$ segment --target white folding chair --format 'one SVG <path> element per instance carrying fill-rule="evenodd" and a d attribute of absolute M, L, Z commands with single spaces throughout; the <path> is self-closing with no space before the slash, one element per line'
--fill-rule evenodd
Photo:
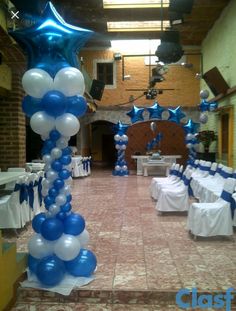
<path fill-rule="evenodd" d="M 232 194 L 234 191 L 236 183 L 236 180 L 232 178 L 228 178 L 226 181 L 220 198 L 213 203 L 192 203 L 189 209 L 187 221 L 187 227 L 194 236 L 203 236 L 203 237 L 220 235 L 229 236 L 233 234 L 233 226 L 231 211 Z"/>

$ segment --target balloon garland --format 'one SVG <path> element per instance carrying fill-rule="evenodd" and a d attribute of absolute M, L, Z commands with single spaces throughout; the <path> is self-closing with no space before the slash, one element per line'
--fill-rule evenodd
<path fill-rule="evenodd" d="M 125 159 L 125 153 L 126 147 L 128 143 L 128 136 L 126 135 L 129 125 L 123 124 L 120 120 L 117 125 L 115 127 L 116 133 L 114 137 L 115 145 L 116 150 L 117 148 L 117 160 L 115 164 L 115 167 L 112 173 L 115 176 L 128 176 L 129 174 L 127 163 Z"/>
<path fill-rule="evenodd" d="M 87 103 L 83 96 L 85 85 L 82 73 L 75 67 L 78 65 L 76 52 L 88 39 L 92 35 L 91 31 L 67 24 L 58 13 L 50 2 L 46 6 L 40 22 L 29 28 L 15 31 L 10 34 L 27 50 L 30 69 L 23 74 L 22 85 L 27 94 L 22 103 L 22 109 L 30 119 L 30 124 L 33 131 L 41 136 L 44 142 L 42 150 L 42 156 L 45 163 L 45 177 L 42 182 L 42 193 L 46 211 L 35 216 L 32 222 L 32 226 L 35 232 L 28 244 L 29 254 L 28 264 L 30 271 L 36 275 L 41 284 L 50 287 L 59 284 L 63 279 L 66 273 L 76 276 L 90 276 L 95 270 L 97 263 L 96 256 L 90 251 L 85 249 L 89 239 L 84 218 L 80 214 L 72 212 L 71 177 L 71 150 L 68 144 L 69 139 L 79 131 L 80 124 L 77 118 L 83 116 L 87 109 Z"/>

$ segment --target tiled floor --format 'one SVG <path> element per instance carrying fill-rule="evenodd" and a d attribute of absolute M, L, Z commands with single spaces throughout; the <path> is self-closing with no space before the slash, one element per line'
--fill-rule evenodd
<path fill-rule="evenodd" d="M 175 292 L 184 287 L 190 288 L 196 287 L 201 291 L 222 291 L 230 287 L 236 287 L 236 246 L 235 239 L 219 238 L 200 239 L 195 241 L 191 238 L 186 230 L 186 215 L 169 214 L 160 216 L 156 214 L 154 201 L 150 198 L 149 189 L 151 178 L 133 175 L 126 177 L 113 177 L 110 171 L 94 171 L 92 176 L 82 179 L 76 179 L 73 183 L 73 208 L 85 217 L 89 233 L 91 238 L 89 246 L 96 254 L 98 261 L 98 267 L 95 280 L 78 292 L 81 299 L 74 298 L 75 292 L 66 304 L 58 304 L 59 300 L 55 298 L 54 305 L 52 297 L 44 298 L 44 305 L 35 299 L 32 291 L 21 291 L 16 307 L 12 310 L 83 310 L 111 310 L 116 311 L 131 310 L 181 310 L 174 306 Z M 32 232 L 29 228 L 27 231 L 23 231 L 17 241 L 18 251 L 26 251 L 27 242 Z M 98 295 L 100 304 L 93 303 L 97 300 L 81 300 L 82 295 L 86 296 L 86 292 L 93 292 Z M 164 301 L 169 301 L 173 306 L 159 306 Z"/>

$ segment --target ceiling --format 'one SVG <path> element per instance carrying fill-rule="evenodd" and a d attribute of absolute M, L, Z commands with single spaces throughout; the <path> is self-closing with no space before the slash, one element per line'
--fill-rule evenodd
<path fill-rule="evenodd" d="M 76 0 L 52 0 L 53 3 L 67 22 L 88 29 L 92 30 L 96 33 L 87 44 L 88 47 L 95 46 L 102 47 L 110 45 L 110 40 L 121 39 L 159 39 L 161 35 L 161 32 L 154 31 L 140 32 L 107 32 L 107 21 L 149 21 L 154 20 L 169 19 L 169 12 L 168 8 L 159 9 L 161 8 L 123 9 L 103 9 L 103 0 L 84 0 L 80 1 Z M 213 25 L 229 2 L 231 0 L 195 0 L 190 14 L 184 14 L 184 24 L 174 26 L 174 29 L 180 32 L 181 45 L 195 45 L 199 46 Z"/>

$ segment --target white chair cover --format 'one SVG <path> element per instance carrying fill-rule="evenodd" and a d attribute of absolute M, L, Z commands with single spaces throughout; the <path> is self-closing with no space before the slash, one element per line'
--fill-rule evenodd
<path fill-rule="evenodd" d="M 168 188 L 162 188 L 160 192 L 159 199 L 156 205 L 156 209 L 161 212 L 170 212 L 183 211 L 187 211 L 189 207 L 189 200 L 188 187 L 192 173 L 189 169 L 185 174 L 185 175 L 182 182 L 180 183 Z"/>
<path fill-rule="evenodd" d="M 22 228 L 25 224 L 25 216 L 24 209 L 25 211 L 25 206 L 28 205 L 27 198 L 21 203 L 20 202 L 20 185 L 24 184 L 25 177 L 19 177 L 17 181 L 16 186 L 15 191 L 12 192 L 11 195 L 7 195 L 2 197 L 0 197 L 0 228 L 14 228 L 12 229 Z M 17 187 L 18 189 L 17 191 L 16 189 Z"/>
<path fill-rule="evenodd" d="M 191 183 L 191 187 L 193 191 L 194 196 L 195 194 L 195 190 L 199 180 L 208 176 L 211 166 L 211 162 L 207 161 L 203 163 L 205 164 L 200 165 L 199 168 L 200 169 L 197 173 L 193 172 L 192 177 Z"/>
<path fill-rule="evenodd" d="M 221 197 L 213 203 L 194 203 L 190 206 L 187 221 L 187 228 L 196 236 L 209 236 L 224 235 L 228 236 L 233 234 L 232 223 L 233 225 L 230 206 L 232 194 L 235 188 L 236 180 L 232 178 L 228 178 L 224 186 Z"/>

